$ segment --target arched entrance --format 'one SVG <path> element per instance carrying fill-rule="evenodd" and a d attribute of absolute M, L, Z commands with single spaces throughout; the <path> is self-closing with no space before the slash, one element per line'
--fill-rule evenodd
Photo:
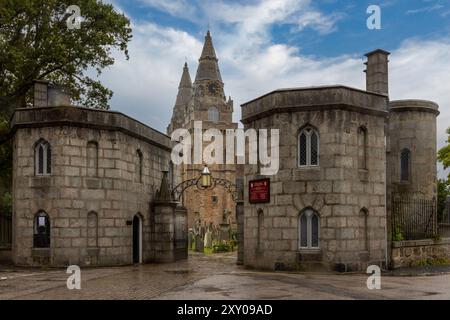
<path fill-rule="evenodd" d="M 142 219 L 140 215 L 136 214 L 133 219 L 133 263 L 142 263 Z"/>
<path fill-rule="evenodd" d="M 216 178 L 212 176 L 207 166 L 206 165 L 200 176 L 197 178 L 186 180 L 174 187 L 170 192 L 170 199 L 171 199 L 179 203 L 181 202 L 184 191 L 195 186 L 199 190 L 211 190 L 218 186 L 222 187 L 230 194 L 232 199 L 236 204 L 236 222 L 237 226 L 236 239 L 238 244 L 237 257 L 237 263 L 242 265 L 244 258 L 244 232 L 243 227 L 244 223 L 243 198 L 244 197 L 243 186 L 244 182 L 242 178 L 237 178 L 235 183 L 223 178 Z M 185 243 L 191 245 L 193 236 L 197 237 L 194 241 L 196 247 L 198 239 L 201 242 L 200 246 L 195 248 L 195 251 L 203 252 L 204 248 L 203 246 L 206 233 L 203 232 L 206 230 L 199 225 L 200 229 L 194 230 L 193 233 L 186 233 L 184 239 Z M 217 239 L 224 239 L 228 240 L 231 238 L 230 233 L 230 225 L 224 220 L 220 227 L 220 234 Z M 209 236 L 209 244 L 213 240 Z M 186 245 L 184 250 L 189 250 Z M 221 237 L 225 234 L 224 238 Z"/>

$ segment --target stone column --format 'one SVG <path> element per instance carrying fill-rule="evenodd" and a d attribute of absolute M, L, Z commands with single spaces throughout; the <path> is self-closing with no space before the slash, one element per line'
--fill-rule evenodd
<path fill-rule="evenodd" d="M 164 171 L 161 183 L 161 187 L 156 196 L 153 204 L 154 218 L 154 230 L 152 247 L 154 251 L 154 261 L 160 263 L 175 262 L 177 258 L 176 251 L 176 209 L 178 202 L 174 201 L 170 189 L 168 182 L 168 172 Z"/>
<path fill-rule="evenodd" d="M 153 246 L 155 254 L 154 257 L 154 261 L 159 263 L 172 262 L 176 261 L 175 232 L 175 224 L 176 220 L 175 211 L 177 204 L 176 202 L 156 201 L 154 204 L 154 229 Z"/>

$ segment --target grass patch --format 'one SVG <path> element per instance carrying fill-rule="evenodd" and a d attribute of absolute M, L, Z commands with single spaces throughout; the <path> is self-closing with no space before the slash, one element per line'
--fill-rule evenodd
<path fill-rule="evenodd" d="M 443 266 L 450 265 L 450 259 L 446 258 L 442 258 L 434 259 L 429 258 L 427 259 L 421 259 L 416 261 L 411 264 L 412 267 L 417 267 L 436 266 Z"/>

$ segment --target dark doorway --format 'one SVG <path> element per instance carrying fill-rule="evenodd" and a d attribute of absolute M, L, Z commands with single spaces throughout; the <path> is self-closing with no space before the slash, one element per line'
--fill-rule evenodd
<path fill-rule="evenodd" d="M 141 249 L 142 244 L 141 240 L 142 234 L 141 218 L 137 215 L 136 214 L 133 219 L 133 263 L 141 263 L 141 255 L 142 247 Z"/>

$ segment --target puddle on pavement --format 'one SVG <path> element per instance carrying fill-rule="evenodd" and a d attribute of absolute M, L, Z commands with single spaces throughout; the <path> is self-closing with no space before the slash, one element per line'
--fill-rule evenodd
<path fill-rule="evenodd" d="M 166 270 L 163 272 L 174 274 L 187 274 L 191 272 L 188 270 Z"/>

